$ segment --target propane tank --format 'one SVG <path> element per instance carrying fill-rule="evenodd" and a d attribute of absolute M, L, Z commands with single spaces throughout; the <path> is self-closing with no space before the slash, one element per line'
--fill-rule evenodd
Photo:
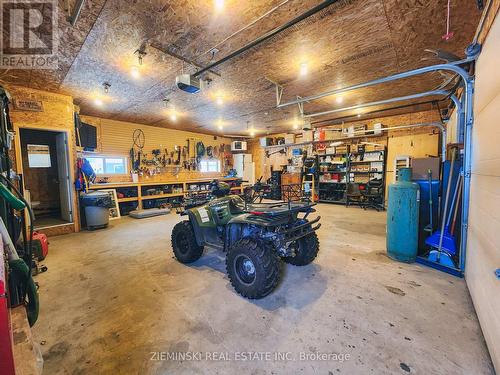
<path fill-rule="evenodd" d="M 399 177 L 398 181 L 390 185 L 388 191 L 387 232 L 386 247 L 387 245 L 387 253 L 390 258 L 400 261 L 410 263 L 416 260 L 418 245 L 419 200 L 419 184 L 411 182 L 412 168 L 401 168 L 399 171 Z"/>

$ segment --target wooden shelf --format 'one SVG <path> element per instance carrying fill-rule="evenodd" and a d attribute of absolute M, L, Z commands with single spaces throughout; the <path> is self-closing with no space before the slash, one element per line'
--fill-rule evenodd
<path fill-rule="evenodd" d="M 137 197 L 126 197 L 124 198 L 118 198 L 118 203 L 129 202 L 137 201 L 140 199 Z"/>
<path fill-rule="evenodd" d="M 136 202 L 139 209 L 143 208 L 143 201 L 179 197 L 184 197 L 190 195 L 210 194 L 210 190 L 206 190 L 188 191 L 188 185 L 197 185 L 208 184 L 215 179 L 213 178 L 201 178 L 196 180 L 162 181 L 149 182 L 145 181 L 136 183 L 130 182 L 93 184 L 88 188 L 92 190 L 109 189 L 133 188 L 137 190 L 137 197 L 131 197 L 119 198 L 117 203 Z M 183 192 L 148 195 L 145 195 L 143 190 L 148 187 L 161 186 L 159 185 L 175 186 L 182 186 Z M 244 185 L 231 187 L 231 191 L 236 192 L 242 192 Z M 216 178 L 220 181 L 231 181 L 242 180 L 235 177 L 226 178 Z"/>
<path fill-rule="evenodd" d="M 142 181 L 137 183 L 131 182 L 102 183 L 91 184 L 88 188 L 94 190 L 99 189 L 106 189 L 134 187 L 152 186 L 163 185 L 180 185 L 185 184 L 204 183 L 208 183 L 215 179 L 222 181 L 229 181 L 240 180 L 236 177 L 222 177 L 220 178 L 203 178 L 192 180 L 165 181 L 150 181 L 152 182 Z"/>
<path fill-rule="evenodd" d="M 186 194 L 182 192 L 180 193 L 161 194 L 153 195 L 144 195 L 140 198 L 143 200 L 159 199 L 163 198 L 176 197 L 183 196 Z"/>

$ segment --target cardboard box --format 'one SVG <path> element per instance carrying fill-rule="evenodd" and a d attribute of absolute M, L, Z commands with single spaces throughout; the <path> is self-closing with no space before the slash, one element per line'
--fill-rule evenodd
<path fill-rule="evenodd" d="M 428 171 L 430 168 L 432 175 L 433 180 L 439 179 L 440 171 L 440 158 L 432 157 L 426 158 L 416 158 L 412 159 L 412 180 L 428 180 Z"/>
<path fill-rule="evenodd" d="M 350 145 L 343 145 L 335 147 L 337 155 L 338 154 L 345 154 L 350 152 Z"/>
<path fill-rule="evenodd" d="M 386 150 L 384 149 L 386 148 L 382 145 L 366 144 L 365 145 L 365 152 L 382 151 Z"/>
<path fill-rule="evenodd" d="M 294 144 L 295 142 L 295 134 L 286 134 L 285 137 L 285 144 Z"/>
<path fill-rule="evenodd" d="M 313 130 L 304 130 L 302 133 L 302 142 L 312 142 L 314 139 L 314 134 Z"/>

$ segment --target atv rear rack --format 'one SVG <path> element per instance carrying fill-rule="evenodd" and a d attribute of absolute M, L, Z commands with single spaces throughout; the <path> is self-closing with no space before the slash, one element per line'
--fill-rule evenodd
<path fill-rule="evenodd" d="M 267 203 L 254 203 L 249 205 L 245 204 L 244 208 L 244 212 L 257 215 L 268 216 L 279 216 L 297 212 L 304 212 L 308 213 L 316 211 L 312 207 L 316 205 L 316 203 L 308 202 L 301 202 L 290 202 Z M 279 208 L 283 208 L 280 210 L 275 210 Z M 268 211 L 267 209 L 273 209 Z"/>
<path fill-rule="evenodd" d="M 320 220 L 321 216 L 317 216 L 314 220 L 306 222 L 297 226 L 294 226 L 287 229 L 279 232 L 279 234 L 284 234 L 286 243 L 288 245 L 293 242 L 319 229 L 321 226 L 321 224 L 317 222 Z M 315 227 L 312 225 L 318 223 Z"/>

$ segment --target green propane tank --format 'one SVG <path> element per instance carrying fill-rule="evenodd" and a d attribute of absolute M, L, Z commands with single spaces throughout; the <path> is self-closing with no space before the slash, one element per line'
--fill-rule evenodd
<path fill-rule="evenodd" d="M 387 230 L 387 240 L 386 238 L 387 253 L 390 258 L 400 261 L 410 263 L 416 260 L 418 245 L 419 202 L 419 184 L 411 182 L 412 168 L 401 168 L 399 171 L 399 177 L 398 181 L 390 185 L 388 191 Z"/>

